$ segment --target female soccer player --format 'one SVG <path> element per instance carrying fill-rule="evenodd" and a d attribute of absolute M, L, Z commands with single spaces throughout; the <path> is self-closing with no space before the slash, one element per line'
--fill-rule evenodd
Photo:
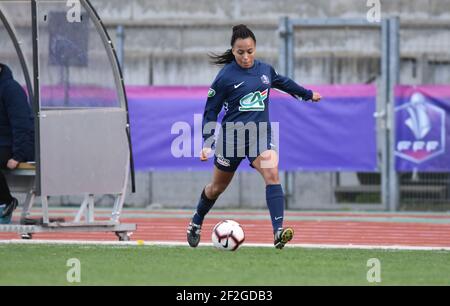
<path fill-rule="evenodd" d="M 222 128 L 215 146 L 214 167 L 213 179 L 203 190 L 195 213 L 187 229 L 187 239 L 190 247 L 197 247 L 200 241 L 201 227 L 205 216 L 230 183 L 241 161 L 247 156 L 251 166 L 261 174 L 266 184 L 266 199 L 271 217 L 274 235 L 274 246 L 281 250 L 293 237 L 294 232 L 292 228 L 283 227 L 284 209 L 284 196 L 278 173 L 278 156 L 271 141 L 271 131 L 269 117 L 269 98 L 270 88 L 276 88 L 288 93 L 297 99 L 310 100 L 317 102 L 322 98 L 320 94 L 303 88 L 290 79 L 277 74 L 271 66 L 255 59 L 256 47 L 256 39 L 254 33 L 245 25 L 241 24 L 233 27 L 231 42 L 231 48 L 221 55 L 212 55 L 213 64 L 225 65 L 218 74 L 209 91 L 203 118 L 203 131 L 204 145 L 199 157 L 203 161 L 207 160 L 214 144 L 214 129 L 218 115 L 223 107 L 226 112 L 222 121 Z"/>

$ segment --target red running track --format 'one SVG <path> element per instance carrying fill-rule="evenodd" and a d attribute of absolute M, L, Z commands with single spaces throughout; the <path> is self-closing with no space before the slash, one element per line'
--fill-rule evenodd
<path fill-rule="evenodd" d="M 291 220 L 285 224 L 294 228 L 295 234 L 292 243 L 299 244 L 365 245 L 382 246 L 393 246 L 450 247 L 450 224 L 411 223 L 405 222 L 372 222 L 350 221 L 305 221 Z M 186 242 L 186 227 L 189 220 L 182 218 L 173 218 L 169 216 L 165 218 L 126 218 L 121 220 L 122 223 L 137 223 L 137 230 L 132 237 L 132 240 L 176 242 Z M 273 237 L 271 233 L 271 225 L 269 220 L 239 220 L 246 233 L 246 243 L 273 243 Z M 34 234 L 33 239 L 52 240 L 112 241 L 118 240 L 113 233 L 96 233 L 48 233 Z M 218 219 L 207 219 L 204 224 L 202 242 L 211 242 L 210 232 Z M 18 234 L 12 233 L 0 233 L 0 240 L 19 239 Z"/>

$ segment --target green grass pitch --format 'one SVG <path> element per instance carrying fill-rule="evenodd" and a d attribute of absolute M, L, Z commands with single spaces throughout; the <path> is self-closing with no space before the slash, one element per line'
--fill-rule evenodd
<path fill-rule="evenodd" d="M 0 245 L 0 285 L 170 285 L 254 285 L 258 286 L 289 285 L 450 285 L 450 252 L 446 251 L 357 250 L 353 249 L 321 249 L 287 248 L 281 251 L 273 248 L 244 247 L 235 252 L 223 252 L 210 247 L 200 247 L 196 249 L 185 247 L 163 246 L 106 246 L 20 245 Z M 81 265 L 81 283 L 69 283 L 66 276 L 71 267 L 66 264 L 70 258 L 77 258 Z M 372 268 L 367 266 L 367 261 L 371 258 L 377 258 L 380 262 L 381 283 L 369 283 L 367 279 L 368 271 Z"/>

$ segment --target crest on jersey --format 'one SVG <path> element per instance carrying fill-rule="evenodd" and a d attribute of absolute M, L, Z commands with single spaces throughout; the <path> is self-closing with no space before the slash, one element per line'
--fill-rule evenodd
<path fill-rule="evenodd" d="M 261 78 L 262 83 L 265 84 L 269 84 L 270 82 L 269 78 L 265 75 L 262 75 Z"/>

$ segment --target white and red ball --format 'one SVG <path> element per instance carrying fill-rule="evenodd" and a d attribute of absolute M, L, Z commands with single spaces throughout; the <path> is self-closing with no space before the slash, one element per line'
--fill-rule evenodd
<path fill-rule="evenodd" d="M 235 251 L 241 246 L 245 239 L 245 235 L 243 230 L 240 224 L 233 220 L 224 220 L 216 224 L 212 232 L 212 241 L 215 248 L 222 250 L 231 251 Z"/>

